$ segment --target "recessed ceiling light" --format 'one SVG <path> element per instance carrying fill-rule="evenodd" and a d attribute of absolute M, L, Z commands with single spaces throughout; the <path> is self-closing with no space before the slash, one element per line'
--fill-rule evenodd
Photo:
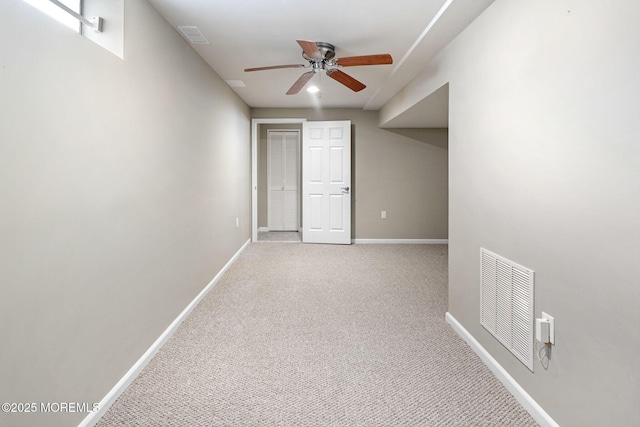
<path fill-rule="evenodd" d="M 310 93 L 315 93 L 319 92 L 320 89 L 317 86 L 313 85 L 309 87 L 308 86 L 307 91 Z"/>

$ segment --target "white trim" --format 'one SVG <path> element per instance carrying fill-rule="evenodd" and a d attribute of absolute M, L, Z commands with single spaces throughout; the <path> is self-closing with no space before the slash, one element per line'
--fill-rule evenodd
<path fill-rule="evenodd" d="M 544 410 L 487 351 L 448 311 L 444 317 L 454 330 L 472 349 L 502 383 L 505 387 L 534 419 L 538 423 L 543 427 L 560 427 Z"/>
<path fill-rule="evenodd" d="M 258 231 L 261 232 L 269 232 L 270 230 L 270 228 L 268 227 L 259 227 Z"/>
<path fill-rule="evenodd" d="M 448 244 L 448 239 L 354 239 L 351 241 L 355 244 Z"/>
<path fill-rule="evenodd" d="M 211 281 L 180 314 L 120 380 L 107 394 L 99 404 L 99 410 L 91 413 L 85 417 L 78 427 L 93 427 L 107 411 L 116 400 L 120 396 L 139 374 L 171 336 L 191 312 L 216 284 L 222 276 L 252 241 L 248 240 L 243 245 Z"/>
<path fill-rule="evenodd" d="M 302 123 L 306 121 L 306 118 L 254 118 L 251 122 L 251 145 L 252 167 L 252 225 L 251 242 L 257 242 L 258 222 L 258 206 L 257 184 L 258 180 L 257 173 L 257 166 L 258 160 L 257 156 L 258 142 L 258 125 L 263 124 L 281 124 Z"/>

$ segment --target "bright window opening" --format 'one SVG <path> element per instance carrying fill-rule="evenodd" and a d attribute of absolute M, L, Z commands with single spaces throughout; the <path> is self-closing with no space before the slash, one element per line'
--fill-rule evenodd
<path fill-rule="evenodd" d="M 80 33 L 80 23 L 78 20 L 56 5 L 48 0 L 23 0 L 25 1 L 77 32 Z M 81 0 L 58 0 L 62 3 L 79 14 L 81 13 Z"/>

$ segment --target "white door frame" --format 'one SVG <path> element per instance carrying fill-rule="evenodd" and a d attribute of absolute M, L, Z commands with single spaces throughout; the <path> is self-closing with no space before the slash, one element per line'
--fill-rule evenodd
<path fill-rule="evenodd" d="M 258 177 L 257 173 L 258 157 L 258 126 L 262 124 L 281 124 L 302 123 L 308 120 L 305 118 L 259 118 L 251 120 L 251 145 L 252 167 L 252 223 L 251 242 L 257 242 L 258 226 L 258 195 L 257 191 Z"/>

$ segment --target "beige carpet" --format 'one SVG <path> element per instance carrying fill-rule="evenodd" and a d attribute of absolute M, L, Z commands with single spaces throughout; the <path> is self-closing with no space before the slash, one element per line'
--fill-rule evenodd
<path fill-rule="evenodd" d="M 101 420 L 99 426 L 531 426 L 537 425 L 444 320 L 447 304 L 447 245 L 361 245 L 341 246 L 292 243 L 261 243 L 250 245 L 209 294 Z"/>

